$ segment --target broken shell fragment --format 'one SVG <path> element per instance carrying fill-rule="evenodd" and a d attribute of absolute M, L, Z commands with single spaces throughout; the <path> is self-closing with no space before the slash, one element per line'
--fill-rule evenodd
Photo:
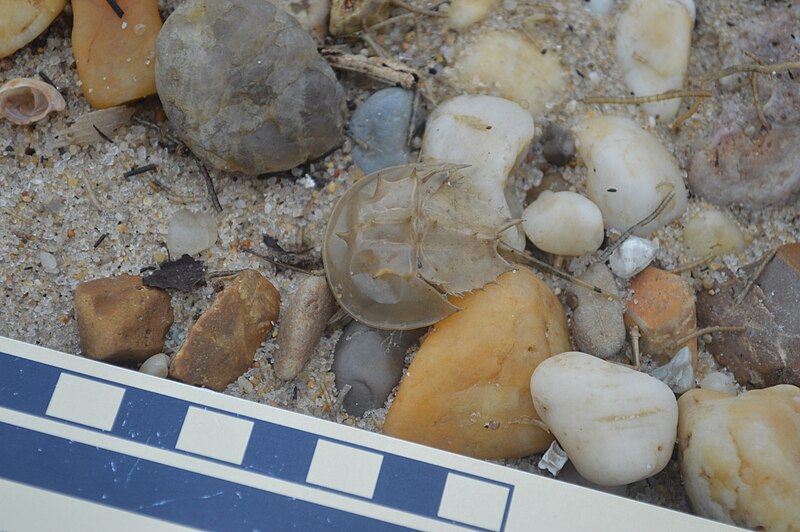
<path fill-rule="evenodd" d="M 128 124 L 135 110 L 134 108 L 125 106 L 117 106 L 110 108 L 87 112 L 76 119 L 74 123 L 65 129 L 58 131 L 55 136 L 56 140 L 54 147 L 58 148 L 73 145 L 89 145 L 104 141 L 103 135 L 110 137 L 112 133 L 124 125 Z"/>
<path fill-rule="evenodd" d="M 0 0 L 0 48 L 0 59 L 9 56 L 33 40 L 46 29 L 61 12 L 66 4 L 66 0 L 40 0 L 34 1 Z"/>
<path fill-rule="evenodd" d="M 0 113 L 15 125 L 25 125 L 37 122 L 43 119 L 52 111 L 62 111 L 65 107 L 65 101 L 61 94 L 51 85 L 42 81 L 30 78 L 18 78 L 5 83 L 0 89 Z"/>

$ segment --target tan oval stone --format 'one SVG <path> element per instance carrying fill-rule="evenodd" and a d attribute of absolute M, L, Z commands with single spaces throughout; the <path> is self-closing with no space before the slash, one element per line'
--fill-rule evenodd
<path fill-rule="evenodd" d="M 180 381 L 221 391 L 245 372 L 252 364 L 256 351 L 265 340 L 279 314 L 280 295 L 273 285 L 255 270 L 245 270 L 237 275 L 234 279 L 215 299 L 211 306 L 193 325 L 184 344 L 172 360 L 169 375 Z"/>
<path fill-rule="evenodd" d="M 66 0 L 0 0 L 0 54 L 0 58 L 7 57 L 30 42 L 46 29 L 62 11 L 66 4 Z"/>
<path fill-rule="evenodd" d="M 679 398 L 679 419 L 678 432 L 681 468 L 687 492 L 695 511 L 700 515 L 750 529 L 783 531 L 799 529 L 800 523 L 800 407 L 800 388 L 790 385 L 779 385 L 768 389 L 751 391 L 735 397 L 717 391 L 694 389 Z"/>
<path fill-rule="evenodd" d="M 125 14 L 120 18 L 105 0 L 72 0 L 74 16 L 72 39 L 73 52 L 84 95 L 94 108 L 107 108 L 151 95 L 156 93 L 155 76 L 155 53 L 156 39 L 162 25 L 156 0 L 116 0 Z"/>
<path fill-rule="evenodd" d="M 544 56 L 541 51 L 542 47 L 535 44 L 518 32 L 490 31 L 481 33 L 473 42 L 466 45 L 454 63 L 454 72 L 457 83 L 462 87 L 474 92 L 496 91 L 499 96 L 513 101 L 527 110 L 535 117 L 544 113 L 550 104 L 556 104 L 563 96 L 566 86 L 565 75 L 556 51 L 552 49 Z"/>
<path fill-rule="evenodd" d="M 285 314 L 282 318 L 278 338 L 278 349 L 274 355 L 274 368 L 276 376 L 283 380 L 292 380 L 300 373 L 309 361 L 325 330 L 328 321 L 338 308 L 335 298 L 330 291 L 326 277 L 310 275 L 301 283 L 293 295 Z"/>
<path fill-rule="evenodd" d="M 383 426 L 384 434 L 479 458 L 505 458 L 525 456 L 545 450 L 553 438 L 536 424 L 539 418 L 534 408 L 530 391 L 530 377 L 538 365 L 547 358 L 570 349 L 566 318 L 562 305 L 546 284 L 527 269 L 502 274 L 496 282 L 461 298 L 451 298 L 451 302 L 464 309 L 435 325 L 424 341 L 403 380 Z"/>
<path fill-rule="evenodd" d="M 75 291 L 75 310 L 80 339 L 81 350 L 86 357 L 113 363 L 131 363 L 142 362 L 163 350 L 165 336 L 174 320 L 170 297 L 164 290 L 144 286 L 141 277 L 124 274 L 116 277 L 99 279 L 80 284 Z"/>
<path fill-rule="evenodd" d="M 698 259 L 710 256 L 721 256 L 733 253 L 738 253 L 744 250 L 746 246 L 743 234 L 732 218 L 723 212 L 713 209 L 707 209 L 696 213 L 685 221 L 682 237 L 688 254 Z"/>

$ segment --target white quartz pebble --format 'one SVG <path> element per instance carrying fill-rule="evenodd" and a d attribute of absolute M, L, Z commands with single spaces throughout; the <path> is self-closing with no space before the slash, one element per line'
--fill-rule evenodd
<path fill-rule="evenodd" d="M 614 6 L 615 0 L 587 0 L 587 4 L 590 10 L 595 13 L 601 15 L 608 15 L 612 11 Z"/>
<path fill-rule="evenodd" d="M 627 86 L 636 96 L 647 96 L 684 88 L 691 42 L 691 35 L 695 17 L 694 0 L 629 0 L 627 10 L 619 18 L 616 36 L 616 52 L 618 65 Z M 642 105 L 648 114 L 669 120 L 675 116 L 680 106 L 680 98 Z"/>
<path fill-rule="evenodd" d="M 170 220 L 166 243 L 173 260 L 180 258 L 184 254 L 193 255 L 211 247 L 218 237 L 216 224 L 212 216 L 202 212 L 194 213 L 185 209 L 179 209 Z"/>
<path fill-rule="evenodd" d="M 500 0 L 451 0 L 448 12 L 449 24 L 455 29 L 462 30 L 488 17 L 495 8 L 500 4 Z"/>
<path fill-rule="evenodd" d="M 536 411 L 567 453 L 578 472 L 588 480 L 604 486 L 623 485 L 653 476 L 662 470 L 670 459 L 677 431 L 678 409 L 674 394 L 664 383 L 643 373 L 578 352 L 566 352 L 547 359 L 538 366 L 531 378 L 531 392 Z"/>
<path fill-rule="evenodd" d="M 672 191 L 675 195 L 663 211 L 654 220 L 635 230 L 634 234 L 644 237 L 680 216 L 686 208 L 688 194 L 683 181 L 683 174 L 675 157 L 671 155 L 655 136 L 643 129 L 632 119 L 615 116 L 603 116 L 585 120 L 575 130 L 579 155 L 587 167 L 586 191 L 588 196 L 601 210 L 606 226 L 624 232 L 653 213 L 664 198 Z"/>
<path fill-rule="evenodd" d="M 564 95 L 566 86 L 564 71 L 555 47 L 547 48 L 547 53 L 543 54 L 546 44 L 533 42 L 523 34 L 512 31 L 495 31 L 482 31 L 476 39 L 465 46 L 461 54 L 456 57 L 454 67 L 455 78 L 458 84 L 466 90 L 495 91 L 499 95 L 514 101 L 527 110 L 535 117 L 544 113 L 548 105 L 558 102 Z"/>
<path fill-rule="evenodd" d="M 545 191 L 524 210 L 522 226 L 529 239 L 541 250 L 558 255 L 578 256 L 592 253 L 600 247 L 604 239 L 603 219 L 600 210 L 592 201 L 577 193 L 566 191 L 557 192 Z"/>
<path fill-rule="evenodd" d="M 738 392 L 735 381 L 732 375 L 717 371 L 712 371 L 707 374 L 700 380 L 699 384 L 700 388 L 712 390 L 731 395 L 737 395 Z"/>
<path fill-rule="evenodd" d="M 631 236 L 624 241 L 611 255 L 609 259 L 609 265 L 613 273 L 618 277 L 625 279 L 629 279 L 645 269 L 653 260 L 659 248 L 658 243 L 647 239 L 634 236 Z"/>
<path fill-rule="evenodd" d="M 658 379 L 668 385 L 675 394 L 682 394 L 695 387 L 694 370 L 692 366 L 692 353 L 689 347 L 687 346 L 679 350 L 669 362 L 650 371 L 649 374 L 653 377 Z"/>
<path fill-rule="evenodd" d="M 166 378 L 168 374 L 168 369 L 170 360 L 169 356 L 163 353 L 158 353 L 148 358 L 141 366 L 139 370 L 140 372 L 159 377 Z"/>
<path fill-rule="evenodd" d="M 58 266 L 56 257 L 52 254 L 42 250 L 39 254 L 40 262 L 45 272 L 50 273 L 58 273 Z"/>
<path fill-rule="evenodd" d="M 511 219 L 513 214 L 506 200 L 505 190 L 510 172 L 527 151 L 534 135 L 534 123 L 530 115 L 512 101 L 490 96 L 474 96 L 462 95 L 442 103 L 431 114 L 428 120 L 421 150 L 421 161 L 426 162 L 446 162 L 469 165 L 460 172 L 465 178 L 458 186 L 467 187 L 479 197 Z M 503 233 L 503 241 L 518 249 L 524 249 L 525 237 L 520 228 L 512 227 Z"/>
<path fill-rule="evenodd" d="M 692 215 L 685 223 L 683 233 L 683 242 L 687 249 L 687 253 L 696 258 L 703 258 L 710 255 L 719 256 L 742 251 L 746 247 L 742 232 L 733 220 L 724 213 L 714 209 L 707 209 Z"/>

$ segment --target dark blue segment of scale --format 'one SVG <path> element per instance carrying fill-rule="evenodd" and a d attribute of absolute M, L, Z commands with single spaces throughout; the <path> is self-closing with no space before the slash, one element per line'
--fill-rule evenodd
<path fill-rule="evenodd" d="M 357 515 L 172 467 L 29 430 L 0 422 L 0 477 L 10 480 L 127 511 L 197 528 L 220 530 L 318 530 L 323 529 L 392 531 L 404 528 Z"/>
<path fill-rule="evenodd" d="M 393 528 L 381 522 L 186 471 L 1 423 L 0 440 L 11 444 L 0 447 L 0 477 L 6 478 L 155 517 L 204 528 L 262 528 L 258 516 L 270 515 L 269 528 L 287 526 L 313 527 L 326 526 L 368 527 L 371 531 Z M 240 469 L 304 485 L 318 438 L 315 434 L 210 408 L 214 411 L 252 421 L 253 429 Z M 202 405 L 125 385 L 125 392 L 111 434 L 126 440 L 185 454 L 175 448 L 188 407 L 208 408 Z M 384 452 L 382 467 L 371 502 L 392 508 L 435 519 L 449 470 L 443 467 Z M 35 416 L 44 416 L 60 374 L 64 372 L 116 386 L 122 385 L 0 352 L 0 406 Z M 308 513 L 298 517 L 295 512 Z M 204 502 L 193 505 L 192 500 Z"/>

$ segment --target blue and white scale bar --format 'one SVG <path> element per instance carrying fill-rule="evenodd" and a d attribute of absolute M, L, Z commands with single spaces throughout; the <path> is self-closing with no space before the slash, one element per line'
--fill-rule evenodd
<path fill-rule="evenodd" d="M 185 529 L 242 530 L 504 530 L 559 529 L 672 530 L 677 526 L 691 526 L 693 530 L 720 529 L 718 524 L 579 487 L 379 435 L 0 337 L 0 530 L 162 530 Z"/>

